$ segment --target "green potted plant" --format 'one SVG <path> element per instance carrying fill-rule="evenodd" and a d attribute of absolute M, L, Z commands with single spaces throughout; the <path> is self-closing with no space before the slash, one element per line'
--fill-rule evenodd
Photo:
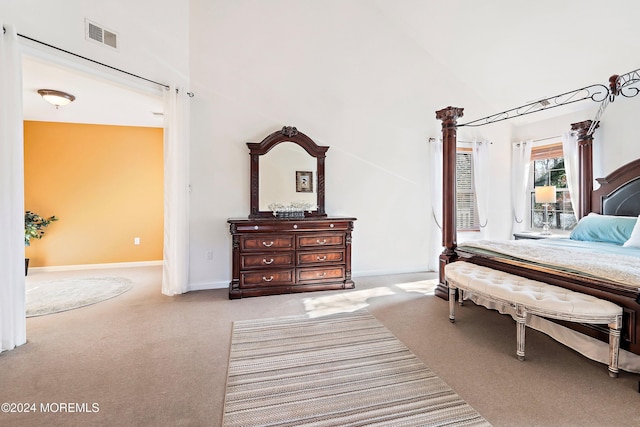
<path fill-rule="evenodd" d="M 31 239 L 41 239 L 45 233 L 44 229 L 50 225 L 53 222 L 58 220 L 58 218 L 54 216 L 47 218 L 45 218 L 31 211 L 26 211 L 24 220 L 25 224 L 25 246 L 30 246 Z M 25 258 L 25 277 L 28 271 L 29 258 Z"/>

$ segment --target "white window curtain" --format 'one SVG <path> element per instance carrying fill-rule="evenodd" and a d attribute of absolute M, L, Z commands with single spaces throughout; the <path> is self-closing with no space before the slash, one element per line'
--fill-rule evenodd
<path fill-rule="evenodd" d="M 164 130 L 164 161 L 165 165 L 164 188 L 164 241 L 162 293 L 166 295 L 173 295 L 185 293 L 187 289 L 189 277 L 189 98 L 185 89 L 171 86 L 165 93 L 164 112 L 165 121 Z"/>
<path fill-rule="evenodd" d="M 490 191 L 489 182 L 489 141 L 474 141 L 472 144 L 473 159 L 474 187 L 478 212 L 478 217 L 481 229 L 485 228 L 488 223 L 488 196 Z"/>
<path fill-rule="evenodd" d="M 511 178 L 511 195 L 513 216 L 512 229 L 513 233 L 522 231 L 526 229 L 527 224 L 525 220 L 528 194 L 528 185 L 530 170 L 532 143 L 531 141 L 525 141 L 512 144 Z"/>
<path fill-rule="evenodd" d="M 442 224 L 443 206 L 442 183 L 443 178 L 442 174 L 443 166 L 443 143 L 441 139 L 431 138 L 429 150 L 430 180 L 431 185 L 430 190 L 430 194 L 431 210 L 433 222 L 432 231 L 432 241 L 431 250 L 432 254 L 429 268 L 436 271 L 438 270 L 439 266 L 438 262 L 439 256 L 443 249 L 442 242 Z"/>
<path fill-rule="evenodd" d="M 567 186 L 569 191 L 571 203 L 576 220 L 578 219 L 578 203 L 579 179 L 578 164 L 579 160 L 578 155 L 578 142 L 577 135 L 571 132 L 565 132 L 562 136 L 562 143 L 566 177 L 567 177 Z"/>
<path fill-rule="evenodd" d="M 0 211 L 0 351 L 10 350 L 26 342 L 25 293 L 24 240 L 24 168 L 21 55 L 15 26 L 3 24 L 4 32 L 0 34 Z"/>

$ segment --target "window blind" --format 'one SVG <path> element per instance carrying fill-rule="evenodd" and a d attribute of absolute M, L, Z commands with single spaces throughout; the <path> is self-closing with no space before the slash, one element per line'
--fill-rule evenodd
<path fill-rule="evenodd" d="M 546 159 L 563 157 L 562 142 L 555 143 L 536 147 L 532 147 L 531 157 L 531 161 L 541 160 Z"/>
<path fill-rule="evenodd" d="M 474 189 L 473 172 L 473 162 L 471 150 L 458 149 L 456 157 L 456 172 L 457 176 L 456 183 L 456 226 L 458 230 L 479 230 L 479 223 L 476 198 Z"/>

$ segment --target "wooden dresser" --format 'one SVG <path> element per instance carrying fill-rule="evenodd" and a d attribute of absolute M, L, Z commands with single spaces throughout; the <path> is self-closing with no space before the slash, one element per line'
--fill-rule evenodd
<path fill-rule="evenodd" d="M 273 218 L 243 219 L 228 219 L 232 239 L 232 280 L 229 287 L 229 299 L 235 299 L 246 297 L 310 291 L 354 288 L 354 283 L 351 279 L 351 234 L 355 218 L 335 217 L 310 217 L 301 219 L 277 219 Z"/>

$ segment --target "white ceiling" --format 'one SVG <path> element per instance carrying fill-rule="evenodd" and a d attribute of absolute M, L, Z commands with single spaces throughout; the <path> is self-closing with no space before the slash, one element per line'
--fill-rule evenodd
<path fill-rule="evenodd" d="M 160 88 L 154 90 L 138 89 L 104 78 L 97 77 L 93 74 L 25 55 L 23 59 L 23 111 L 25 120 L 131 126 L 163 127 L 163 116 L 155 113 L 163 113 L 163 100 Z M 75 101 L 57 109 L 46 101 L 37 93 L 37 89 L 53 89 L 70 93 L 76 97 Z"/>
<path fill-rule="evenodd" d="M 640 49 L 640 29 L 636 18 L 640 10 L 640 3 L 636 0 L 540 0 L 532 1 L 495 0 L 484 2 L 457 0 L 438 2 L 415 0 L 390 1 L 381 0 L 377 2 L 387 17 L 395 22 L 399 31 L 403 31 L 439 63 L 443 64 L 493 109 L 481 115 L 488 115 L 594 84 L 607 85 L 609 77 L 614 74 L 623 74 L 640 68 L 640 60 L 636 54 Z M 584 102 L 555 110 L 564 112 L 594 106 L 589 102 Z M 476 119 L 475 115 L 464 119 Z"/>
<path fill-rule="evenodd" d="M 607 84 L 610 74 L 621 74 L 640 68 L 640 61 L 636 54 L 640 49 L 640 26 L 636 22 L 640 4 L 637 0 L 537 0 L 533 2 L 506 0 L 483 2 L 456 0 L 445 2 L 414 0 L 391 1 L 377 0 L 374 4 L 379 8 L 391 26 L 406 36 L 407 43 L 415 43 L 437 64 L 447 70 L 469 89 L 470 95 L 484 101 L 488 106 L 487 111 L 469 112 L 467 120 L 474 119 L 593 84 Z M 23 67 L 24 115 L 27 120 L 55 121 L 161 127 L 163 122 L 162 116 L 154 116 L 153 112 L 161 112 L 163 107 L 161 92 L 137 91 L 109 80 L 25 56 Z M 36 93 L 37 89 L 57 89 L 76 95 L 76 101 L 57 110 L 48 104 Z M 594 104 L 586 102 L 554 110 L 561 114 L 577 109 L 594 108 Z M 545 115 L 534 115 L 538 120 Z"/>

